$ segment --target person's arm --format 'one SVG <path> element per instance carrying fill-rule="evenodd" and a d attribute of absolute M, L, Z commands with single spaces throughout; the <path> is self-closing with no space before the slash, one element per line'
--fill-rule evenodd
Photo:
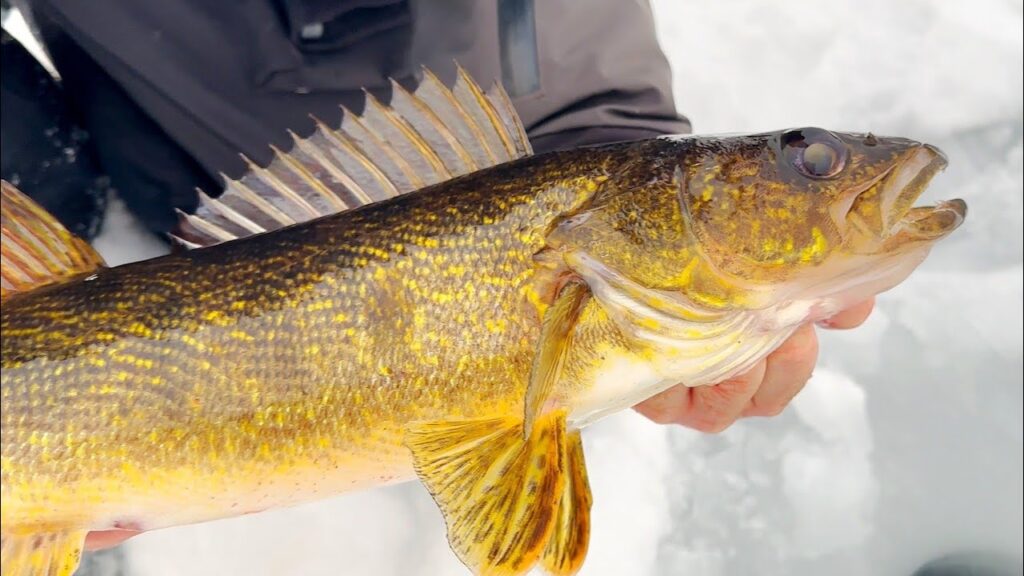
<path fill-rule="evenodd" d="M 654 19 L 650 5 L 644 1 L 577 2 L 572 0 L 548 0 L 541 2 L 526 0 L 506 0 L 506 4 L 534 5 L 535 54 L 531 54 L 527 40 L 531 35 L 529 24 L 503 24 L 502 59 L 503 77 L 516 80 L 510 90 L 534 148 L 539 152 L 664 135 L 690 133 L 690 121 L 677 111 L 674 100 L 671 68 L 657 40 Z"/>

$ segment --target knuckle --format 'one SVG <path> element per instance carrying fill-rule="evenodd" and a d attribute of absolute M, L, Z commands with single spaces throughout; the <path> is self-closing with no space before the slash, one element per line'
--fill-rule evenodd
<path fill-rule="evenodd" d="M 784 360 L 791 361 L 797 361 L 816 360 L 818 353 L 818 340 L 813 328 L 803 328 L 793 335 L 777 352 Z"/>
<path fill-rule="evenodd" d="M 644 413 L 648 418 L 654 422 L 662 425 L 675 423 L 679 418 L 669 410 L 661 409 L 657 409 Z"/>
<path fill-rule="evenodd" d="M 746 411 L 749 415 L 757 416 L 772 417 L 782 414 L 789 406 L 798 393 L 803 389 L 809 378 L 796 378 L 787 384 L 786 389 L 781 389 L 773 390 L 771 394 L 759 395 L 755 395 L 752 399 Z"/>

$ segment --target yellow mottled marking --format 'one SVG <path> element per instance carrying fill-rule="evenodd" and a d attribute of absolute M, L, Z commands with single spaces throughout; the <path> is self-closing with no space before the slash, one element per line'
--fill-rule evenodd
<path fill-rule="evenodd" d="M 800 259 L 804 262 L 811 262 L 816 260 L 825 255 L 828 247 L 828 242 L 819 227 L 812 227 L 812 233 L 813 243 L 804 248 L 800 253 Z"/>

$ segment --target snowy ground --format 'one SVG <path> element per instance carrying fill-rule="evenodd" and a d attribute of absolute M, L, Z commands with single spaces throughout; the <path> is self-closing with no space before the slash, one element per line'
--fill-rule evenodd
<path fill-rule="evenodd" d="M 718 437 L 655 425 L 629 412 L 586 430 L 585 439 L 595 501 L 592 547 L 583 575 L 907 575 L 926 559 L 964 548 L 998 548 L 1020 556 L 1022 545 L 1022 233 L 1022 155 L 1022 8 L 1019 1 L 950 2 L 862 0 L 788 2 L 663 0 L 655 2 L 660 38 L 674 66 L 677 101 L 699 132 L 738 132 L 807 125 L 912 137 L 936 144 L 950 154 L 951 166 L 928 193 L 931 198 L 964 197 L 971 209 L 966 223 L 908 282 L 881 298 L 877 312 L 859 331 L 825 334 L 819 371 L 782 417 L 742 422 Z M 130 575 L 408 575 L 465 574 L 446 546 L 440 516 L 419 484 L 411 484 L 345 496 L 303 507 L 142 535 L 125 547 Z M 117 205 L 99 247 L 113 264 L 158 253 Z"/>

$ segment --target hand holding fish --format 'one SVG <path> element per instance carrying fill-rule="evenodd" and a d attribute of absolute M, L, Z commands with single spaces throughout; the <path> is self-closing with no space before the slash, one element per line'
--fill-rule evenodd
<path fill-rule="evenodd" d="M 814 326 L 809 324 L 802 327 L 776 350 L 745 373 L 712 386 L 693 388 L 680 384 L 648 399 L 634 407 L 637 411 L 655 422 L 665 424 L 673 423 L 711 433 L 721 432 L 743 417 L 769 417 L 778 415 L 802 389 L 811 376 L 817 359 L 818 344 Z M 874 306 L 874 297 L 847 309 L 818 324 L 826 328 L 837 329 L 850 329 L 861 325 L 870 314 Z"/>

